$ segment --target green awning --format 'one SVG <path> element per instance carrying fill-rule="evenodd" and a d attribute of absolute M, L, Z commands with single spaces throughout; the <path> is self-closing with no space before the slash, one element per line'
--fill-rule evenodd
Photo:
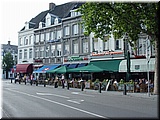
<path fill-rule="evenodd" d="M 103 69 L 99 68 L 99 67 L 92 64 L 89 64 L 89 65 L 82 67 L 75 68 L 67 70 L 69 71 L 67 72 L 103 72 Z"/>
<path fill-rule="evenodd" d="M 97 66 L 105 71 L 114 72 L 118 72 L 119 70 L 119 65 L 122 60 L 100 60 L 102 61 L 98 60 L 100 61 L 91 61 L 90 64 L 92 64 L 96 66 Z"/>
<path fill-rule="evenodd" d="M 59 74 L 65 73 L 69 70 L 67 69 L 72 69 L 70 68 L 65 67 L 67 66 L 62 66 L 53 70 L 48 70 L 47 73 L 61 73 Z"/>

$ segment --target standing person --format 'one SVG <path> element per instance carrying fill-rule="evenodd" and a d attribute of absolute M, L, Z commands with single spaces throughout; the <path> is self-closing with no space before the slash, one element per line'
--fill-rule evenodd
<path fill-rule="evenodd" d="M 61 79 L 62 84 L 62 88 L 64 88 L 64 78 L 65 80 L 64 75 L 63 73 Z"/>
<path fill-rule="evenodd" d="M 55 88 L 59 87 L 58 86 L 58 78 L 56 74 L 54 82 L 55 84 Z"/>
<path fill-rule="evenodd" d="M 33 74 L 30 75 L 30 80 L 33 80 Z"/>
<path fill-rule="evenodd" d="M 26 75 L 26 82 L 29 82 L 29 75 Z"/>
<path fill-rule="evenodd" d="M 114 88 L 117 92 L 118 88 L 118 83 L 116 79 L 115 79 L 113 83 Z"/>

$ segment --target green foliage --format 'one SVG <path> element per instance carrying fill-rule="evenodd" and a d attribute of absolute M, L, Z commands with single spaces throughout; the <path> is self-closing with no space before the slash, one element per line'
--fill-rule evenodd
<path fill-rule="evenodd" d="M 120 84 L 124 84 L 124 80 L 122 78 L 119 83 Z"/>
<path fill-rule="evenodd" d="M 132 80 L 129 81 L 130 84 L 134 84 L 134 81 Z"/>
<path fill-rule="evenodd" d="M 11 67 L 12 68 L 14 64 L 14 62 L 13 57 L 10 52 L 8 54 L 7 52 L 3 58 L 2 62 L 3 68 L 4 70 L 9 71 Z"/>
<path fill-rule="evenodd" d="M 107 34 L 113 33 L 113 34 L 116 39 L 119 38 L 123 37 L 127 32 L 128 34 L 128 41 L 131 43 L 132 47 L 134 42 L 135 43 L 138 38 L 138 34 L 143 33 L 145 33 L 151 36 L 152 40 L 156 40 L 158 31 L 157 23 L 157 19 L 156 12 L 158 7 L 157 2 L 140 3 L 134 2 L 136 3 L 129 2 L 131 3 L 125 3 L 117 2 L 113 3 L 105 2 L 87 2 L 81 6 L 78 10 L 82 13 L 82 23 L 84 24 L 85 28 L 85 35 L 89 35 L 92 31 L 97 39 L 97 36 L 103 40 L 105 40 L 104 36 Z"/>

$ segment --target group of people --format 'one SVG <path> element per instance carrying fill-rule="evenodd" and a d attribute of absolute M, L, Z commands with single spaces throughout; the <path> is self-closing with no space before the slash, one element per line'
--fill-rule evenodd
<path fill-rule="evenodd" d="M 27 82 L 31 80 L 35 80 L 36 79 L 33 74 L 24 74 L 24 76 L 23 76 L 19 73 L 17 73 L 17 75 L 15 77 L 16 80 L 22 80 Z"/>

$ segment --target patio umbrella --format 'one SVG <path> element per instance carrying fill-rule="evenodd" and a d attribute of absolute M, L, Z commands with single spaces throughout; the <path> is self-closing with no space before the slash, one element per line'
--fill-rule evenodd
<path fill-rule="evenodd" d="M 100 68 L 99 67 L 92 64 L 89 64 L 89 65 L 82 67 L 75 68 L 71 69 L 70 69 L 66 72 L 103 72 L 104 70 Z"/>

